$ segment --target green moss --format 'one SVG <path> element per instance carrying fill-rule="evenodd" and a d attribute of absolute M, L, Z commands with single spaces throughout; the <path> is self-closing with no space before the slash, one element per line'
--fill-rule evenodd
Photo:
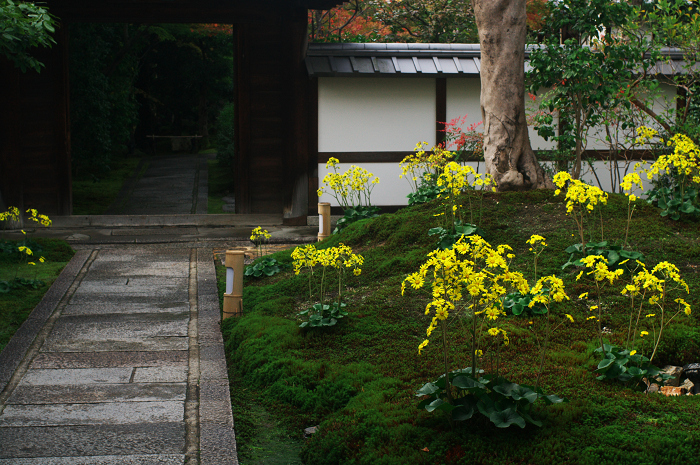
<path fill-rule="evenodd" d="M 42 280 L 44 284 L 35 289 L 26 287 L 12 290 L 7 293 L 0 293 L 0 352 L 6 346 L 14 334 L 24 322 L 34 308 L 41 300 L 46 292 L 75 253 L 66 242 L 60 240 L 39 238 L 33 241 L 36 245 L 36 254 L 46 257 L 46 262 L 34 265 L 20 264 L 15 257 L 6 257 L 0 256 L 0 280 L 10 281 L 16 276 L 21 278 Z"/>
<path fill-rule="evenodd" d="M 431 318 L 424 314 L 427 297 L 412 291 L 401 297 L 400 286 L 406 275 L 417 270 L 436 243 L 426 230 L 438 225 L 440 208 L 436 201 L 356 223 L 316 246 L 327 248 L 343 242 L 365 257 L 362 275 L 348 279 L 349 316 L 335 327 L 319 331 L 300 331 L 296 314 L 308 303 L 308 277 L 287 271 L 271 278 L 245 283 L 243 318 L 227 320 L 223 326 L 227 355 L 231 363 L 232 393 L 244 388 L 259 393 L 257 400 L 280 428 L 301 443 L 302 428 L 319 424 L 319 431 L 301 445 L 301 457 L 306 464 L 350 463 L 363 464 L 505 464 L 526 463 L 549 464 L 620 464 L 693 462 L 700 439 L 700 428 L 692 421 L 700 412 L 700 398 L 669 398 L 639 393 L 618 384 L 597 382 L 592 372 L 599 360 L 594 352 L 598 341 L 586 302 L 575 298 L 589 287 L 576 279 L 577 269 L 560 270 L 568 257 L 563 250 L 576 241 L 574 221 L 565 214 L 563 201 L 550 191 L 486 194 L 480 226 L 491 244 L 509 244 L 517 254 L 512 266 L 531 278 L 533 265 L 526 241 L 532 233 L 546 236 L 548 246 L 538 262 L 538 275 L 556 274 L 564 278 L 571 300 L 562 305 L 563 311 L 574 316 L 576 323 L 562 325 L 552 338 L 541 382 L 543 390 L 567 397 L 570 403 L 535 410 L 544 427 L 500 430 L 480 416 L 451 428 L 444 417 L 416 409 L 415 389 L 440 375 L 443 354 L 436 338 L 420 357 L 416 352 Z M 700 335 L 697 255 L 700 239 L 696 225 L 678 225 L 660 217 L 656 208 L 639 204 L 630 231 L 630 245 L 646 255 L 649 267 L 665 259 L 677 264 L 692 289 L 687 299 L 696 311 L 689 318 L 684 315 L 668 329 L 657 356 L 660 363 L 686 363 L 698 360 Z M 516 382 L 534 384 L 540 352 L 527 318 L 509 318 L 498 324 L 507 329 L 512 343 L 503 350 L 501 373 Z M 628 302 L 615 287 L 605 287 L 603 324 L 614 330 L 604 339 L 612 343 L 623 344 L 629 319 Z M 624 236 L 627 211 L 626 197 L 612 195 L 604 210 L 604 239 L 619 242 Z M 467 366 L 466 340 L 462 333 L 447 355 L 454 366 Z M 237 413 L 243 425 L 256 423 L 255 414 L 240 408 Z M 275 254 L 276 260 L 291 263 L 290 251 Z M 601 233 L 599 223 L 590 232 L 597 241 Z M 535 318 L 532 326 L 538 331 L 544 322 Z"/>
<path fill-rule="evenodd" d="M 230 166 L 221 166 L 218 160 L 208 160 L 208 202 L 207 213 L 212 214 L 222 214 L 225 203 L 222 198 L 233 193 L 234 191 L 233 181 L 234 177 Z"/>
<path fill-rule="evenodd" d="M 127 180 L 134 172 L 141 160 L 140 158 L 115 158 L 111 163 L 111 169 L 103 179 L 74 179 L 72 185 L 73 211 L 73 215 L 102 215 L 113 203 L 116 199 L 117 195 L 124 184 Z M 137 175 L 142 174 L 147 166 L 147 164 L 145 164 Z"/>

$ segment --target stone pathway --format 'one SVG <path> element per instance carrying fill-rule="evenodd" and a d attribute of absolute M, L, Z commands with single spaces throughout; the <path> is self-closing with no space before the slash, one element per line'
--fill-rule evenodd
<path fill-rule="evenodd" d="M 147 159 L 149 165 L 141 178 L 129 180 L 119 194 L 117 199 L 106 214 L 137 215 L 206 214 L 207 210 L 208 170 L 207 160 L 209 155 L 174 154 L 154 156 Z"/>
<path fill-rule="evenodd" d="M 237 464 L 227 373 L 219 320 L 219 306 L 211 248 L 184 247 L 176 244 L 152 246 L 88 246 L 80 250 L 0 356 L 0 464 L 140 464 Z"/>

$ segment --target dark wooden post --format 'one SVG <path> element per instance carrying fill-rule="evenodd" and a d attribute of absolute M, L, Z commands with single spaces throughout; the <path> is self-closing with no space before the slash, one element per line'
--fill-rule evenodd
<path fill-rule="evenodd" d="M 5 60 L 0 65 L 0 84 L 3 89 L 0 106 L 4 110 L 0 111 L 0 190 L 3 202 L 21 209 L 34 208 L 47 215 L 71 215 L 71 188 L 68 67 L 67 62 L 68 37 L 67 28 L 64 24 L 54 36 L 57 43 L 50 49 L 37 49 L 36 56 L 45 66 L 40 73 L 30 70 L 23 73 Z"/>

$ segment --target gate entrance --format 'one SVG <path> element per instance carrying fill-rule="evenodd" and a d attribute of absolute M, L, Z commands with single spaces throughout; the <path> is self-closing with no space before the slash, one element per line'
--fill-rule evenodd
<path fill-rule="evenodd" d="M 4 90 L 0 99 L 0 203 L 17 206 L 23 210 L 35 208 L 49 215 L 71 215 L 71 176 L 67 24 L 74 22 L 180 23 L 233 23 L 236 40 L 236 140 L 235 181 L 236 213 L 266 213 L 281 214 L 287 224 L 305 224 L 310 190 L 308 173 L 315 160 L 309 160 L 310 134 L 315 134 L 308 118 L 312 108 L 310 83 L 304 65 L 307 31 L 307 9 L 328 9 L 339 4 L 341 0 L 272 0 L 265 2 L 250 0 L 147 0 L 136 2 L 128 0 L 46 0 L 50 12 L 60 18 L 61 26 L 54 37 L 56 43 L 53 48 L 37 51 L 37 58 L 46 65 L 40 74 L 30 71 L 22 73 L 7 62 L 0 63 L 0 84 Z"/>

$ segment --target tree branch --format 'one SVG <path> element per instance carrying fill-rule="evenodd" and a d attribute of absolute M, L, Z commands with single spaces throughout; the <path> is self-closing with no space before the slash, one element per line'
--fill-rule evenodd
<path fill-rule="evenodd" d="M 664 120 L 645 104 L 635 97 L 630 99 L 630 103 L 634 104 L 637 108 L 646 113 L 662 126 L 665 129 L 670 132 L 672 132 L 670 127 Z"/>

